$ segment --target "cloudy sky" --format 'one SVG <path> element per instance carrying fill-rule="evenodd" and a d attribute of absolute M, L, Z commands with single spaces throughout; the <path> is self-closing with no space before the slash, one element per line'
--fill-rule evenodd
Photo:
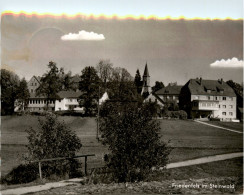
<path fill-rule="evenodd" d="M 156 0 L 148 1 L 112 1 L 108 0 L 94 1 L 51 1 L 37 1 L 33 2 L 28 0 L 0 2 L 2 15 L 1 20 L 1 65 L 15 71 L 19 75 L 28 79 L 33 75 L 42 75 L 46 70 L 46 66 L 51 60 L 56 62 L 59 67 L 64 67 L 67 71 L 71 70 L 73 74 L 80 73 L 85 66 L 95 66 L 100 59 L 109 59 L 115 66 L 126 67 L 133 77 L 137 68 L 142 72 L 147 61 L 152 83 L 157 80 L 166 83 L 177 81 L 179 84 L 183 84 L 191 78 L 202 77 L 206 79 L 222 79 L 227 80 L 231 79 L 241 83 L 243 79 L 243 25 L 242 0 L 229 1 L 209 0 L 160 1 Z M 185 19 L 173 19 L 184 15 Z M 104 17 L 98 17 L 101 13 Z M 112 14 L 117 17 L 111 18 Z"/>

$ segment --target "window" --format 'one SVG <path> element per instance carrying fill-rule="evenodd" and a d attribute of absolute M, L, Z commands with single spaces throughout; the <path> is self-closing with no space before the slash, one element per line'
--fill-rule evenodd
<path fill-rule="evenodd" d="M 35 86 L 37 86 L 37 83 L 35 83 Z"/>
<path fill-rule="evenodd" d="M 226 100 L 226 97 L 223 97 L 223 100 Z"/>
<path fill-rule="evenodd" d="M 231 112 L 228 113 L 230 114 L 228 115 L 233 116 L 233 113 Z"/>
<path fill-rule="evenodd" d="M 216 95 L 215 100 L 218 100 L 218 97 Z"/>
<path fill-rule="evenodd" d="M 209 95 L 208 98 L 209 101 L 211 99 Z"/>
<path fill-rule="evenodd" d="M 223 105 L 223 108 L 226 108 L 226 105 Z"/>
<path fill-rule="evenodd" d="M 219 109 L 221 107 L 219 104 Z"/>
<path fill-rule="evenodd" d="M 61 99 L 59 99 L 59 102 L 61 102 Z"/>
<path fill-rule="evenodd" d="M 233 105 L 229 105 L 229 108 L 232 109 L 233 107 Z"/>
<path fill-rule="evenodd" d="M 226 112 L 222 112 L 222 115 L 225 116 L 226 116 Z"/>
<path fill-rule="evenodd" d="M 33 83 L 31 83 L 31 86 L 33 86 Z"/>
<path fill-rule="evenodd" d="M 33 93 L 33 89 L 31 89 L 31 93 Z"/>
<path fill-rule="evenodd" d="M 32 104 L 32 100 L 28 101 L 31 103 L 29 104 Z"/>

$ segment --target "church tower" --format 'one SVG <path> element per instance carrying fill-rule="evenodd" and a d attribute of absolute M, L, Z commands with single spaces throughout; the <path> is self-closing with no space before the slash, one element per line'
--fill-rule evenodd
<path fill-rule="evenodd" d="M 150 81 L 149 71 L 148 70 L 147 63 L 146 63 L 144 72 L 143 76 L 143 80 L 142 93 L 140 94 L 148 93 L 146 92 L 150 93 L 151 92 Z"/>

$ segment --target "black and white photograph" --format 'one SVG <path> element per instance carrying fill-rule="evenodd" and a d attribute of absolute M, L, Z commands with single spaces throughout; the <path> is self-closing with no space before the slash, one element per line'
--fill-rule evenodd
<path fill-rule="evenodd" d="M 111 195 L 150 194 L 243 194 L 243 22 L 243 0 L 237 0 L 116 0 L 35 0 L 1 0 L 0 5 L 1 18 L 0 22 L 1 96 L 1 195 L 50 195 L 57 194 L 66 195 L 77 194 L 92 195 L 107 194 Z"/>

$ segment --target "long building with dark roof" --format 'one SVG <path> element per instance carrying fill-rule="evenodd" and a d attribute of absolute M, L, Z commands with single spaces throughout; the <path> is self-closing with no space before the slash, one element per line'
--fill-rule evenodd
<path fill-rule="evenodd" d="M 230 121 L 236 118 L 236 95 L 233 89 L 226 83 L 222 79 L 218 80 L 205 80 L 201 78 L 197 79 L 191 79 L 182 87 L 179 99 L 180 108 L 186 111 L 191 118 L 208 117 L 218 118 L 224 121 Z"/>

